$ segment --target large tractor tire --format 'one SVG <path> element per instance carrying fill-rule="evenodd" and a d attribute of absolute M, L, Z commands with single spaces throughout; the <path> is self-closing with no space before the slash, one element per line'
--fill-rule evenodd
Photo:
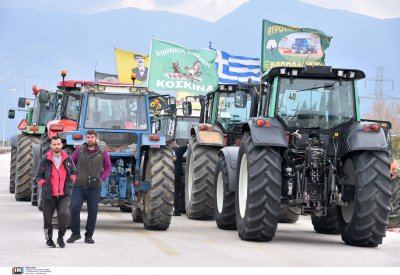
<path fill-rule="evenodd" d="M 40 156 L 42 157 L 47 154 L 50 149 L 50 145 L 51 141 L 49 138 L 47 133 L 43 133 L 41 136 L 40 141 Z M 38 186 L 37 191 L 37 202 L 38 208 L 41 212 L 43 208 L 43 202 L 41 196 L 41 188 L 42 187 Z"/>
<path fill-rule="evenodd" d="M 174 193 L 175 199 L 178 202 L 174 201 L 174 208 L 176 205 L 177 209 L 174 210 L 178 212 L 179 213 L 186 213 L 185 206 L 185 171 L 186 158 L 184 157 L 185 153 L 187 150 L 187 146 L 181 146 L 177 148 L 176 148 L 175 152 L 176 156 L 176 159 L 174 163 L 175 165 L 175 189 Z"/>
<path fill-rule="evenodd" d="M 287 205 L 282 204 L 280 207 L 279 215 L 279 219 L 278 222 L 281 223 L 295 223 L 298 221 L 299 217 L 301 214 L 301 209 L 298 207 L 290 207 Z"/>
<path fill-rule="evenodd" d="M 219 148 L 211 146 L 199 145 L 195 137 L 191 137 L 187 151 L 185 181 L 185 204 L 186 214 L 189 219 L 204 220 L 212 220 L 214 217 L 214 190 L 213 186 L 214 182 L 215 169 L 218 158 L 218 154 Z"/>
<path fill-rule="evenodd" d="M 132 206 L 129 204 L 123 202 L 123 204 L 122 202 L 119 206 L 121 212 L 127 213 L 131 213 L 132 211 Z"/>
<path fill-rule="evenodd" d="M 145 171 L 145 180 L 151 183 L 151 189 L 145 194 L 143 212 L 143 222 L 146 229 L 153 230 L 165 230 L 169 228 L 173 211 L 174 193 L 174 168 L 173 157 L 171 148 L 166 147 L 162 147 L 159 149 L 151 149 L 148 154 Z"/>
<path fill-rule="evenodd" d="M 18 146 L 16 164 L 15 192 L 15 199 L 18 201 L 31 201 L 31 191 L 34 173 L 34 159 L 32 147 L 33 144 L 39 144 L 39 138 L 36 136 L 24 134 L 20 134 L 18 141 Z"/>
<path fill-rule="evenodd" d="M 132 204 L 131 209 L 133 222 L 138 223 L 143 223 L 143 214 L 141 208 L 138 207 L 134 204 Z"/>
<path fill-rule="evenodd" d="M 396 228 L 400 227 L 400 178 L 396 177 L 392 182 L 392 186 L 391 191 L 392 189 L 391 204 L 391 212 L 389 216 L 389 223 L 388 228 Z"/>
<path fill-rule="evenodd" d="M 314 229 L 317 233 L 326 234 L 340 234 L 340 229 L 338 221 L 337 209 L 334 205 L 334 207 L 329 207 L 327 211 L 327 215 L 319 217 L 313 214 L 311 217 L 312 222 Z"/>
<path fill-rule="evenodd" d="M 226 161 L 224 155 L 220 155 L 216 166 L 214 184 L 214 193 L 215 201 L 214 199 L 215 218 L 218 228 L 228 230 L 235 230 L 236 228 L 235 198 L 235 192 L 229 189 L 229 180 L 228 169 Z"/>
<path fill-rule="evenodd" d="M 349 202 L 348 206 L 344 206 L 338 207 L 338 213 L 342 239 L 346 244 L 357 246 L 375 247 L 382 243 L 382 240 L 385 236 L 386 228 L 388 221 L 388 215 L 390 211 L 391 181 L 389 173 L 389 160 L 385 152 L 373 151 L 364 151 L 355 153 L 346 159 L 344 165 L 345 184 L 354 186 L 354 200 Z"/>
<path fill-rule="evenodd" d="M 15 185 L 16 167 L 17 151 L 17 147 L 12 145 L 11 148 L 11 153 L 10 172 L 10 181 L 9 190 L 11 194 L 14 194 L 15 192 Z"/>
<path fill-rule="evenodd" d="M 41 156 L 43 156 L 48 153 L 49 150 L 50 152 L 50 146 L 51 140 L 49 138 L 47 133 L 43 133 L 41 136 L 40 145 L 41 143 Z"/>
<path fill-rule="evenodd" d="M 34 144 L 32 145 L 33 157 L 33 178 L 31 194 L 31 203 L 33 206 L 37 206 L 38 204 L 38 184 L 36 180 L 34 179 L 36 171 L 40 161 L 40 145 L 38 144 Z"/>
<path fill-rule="evenodd" d="M 255 146 L 250 133 L 246 133 L 243 138 L 239 150 L 237 187 L 235 194 L 236 217 L 238 234 L 242 240 L 255 241 L 270 241 L 274 237 L 278 223 L 282 191 L 282 171 L 281 166 L 282 158 L 278 148 L 262 146 Z"/>

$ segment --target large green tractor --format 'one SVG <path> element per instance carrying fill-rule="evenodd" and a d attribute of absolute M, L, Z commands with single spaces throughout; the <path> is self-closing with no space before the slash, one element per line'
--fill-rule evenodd
<path fill-rule="evenodd" d="M 54 119 L 56 108 L 60 95 L 56 93 L 41 89 L 37 89 L 37 86 L 32 86 L 34 101 L 33 107 L 30 107 L 30 99 L 24 98 L 19 98 L 17 107 L 25 109 L 16 109 L 19 111 L 26 111 L 26 117 L 19 123 L 18 128 L 21 132 L 11 138 L 11 153 L 10 176 L 10 185 L 9 187 L 10 193 L 15 193 L 15 199 L 18 201 L 31 201 L 33 205 L 37 205 L 37 186 L 33 185 L 33 181 L 36 165 L 38 160 L 34 158 L 34 147 L 40 143 L 40 137 L 46 130 L 46 125 L 50 120 Z M 8 116 L 12 120 L 15 116 L 15 109 L 10 109 Z"/>
<path fill-rule="evenodd" d="M 281 204 L 300 208 L 303 215 L 311 215 L 314 228 L 318 233 L 335 233 L 339 230 L 343 241 L 348 245 L 374 247 L 382 243 L 388 223 L 388 216 L 390 211 L 391 183 L 389 172 L 388 144 L 382 124 L 375 121 L 362 120 L 360 115 L 356 81 L 365 78 L 365 74 L 360 70 L 346 69 L 336 69 L 329 67 L 306 67 L 281 67 L 272 68 L 262 76 L 261 98 L 257 116 L 250 118 L 243 126 L 241 143 L 237 155 L 233 156 L 228 164 L 237 167 L 237 173 L 229 174 L 227 188 L 236 195 L 224 198 L 235 205 L 237 229 L 240 239 L 251 241 L 270 241 L 274 238 L 278 223 Z"/>

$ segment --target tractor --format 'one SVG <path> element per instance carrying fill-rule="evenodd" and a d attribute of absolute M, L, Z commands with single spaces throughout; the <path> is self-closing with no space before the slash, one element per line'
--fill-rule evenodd
<path fill-rule="evenodd" d="M 86 131 L 90 129 L 96 130 L 100 141 L 105 143 L 111 159 L 112 167 L 111 175 L 102 183 L 100 203 L 120 207 L 121 211 L 132 212 L 134 222 L 143 222 L 146 229 L 157 230 L 166 230 L 170 224 L 173 208 L 173 185 L 174 179 L 172 149 L 166 146 L 165 136 L 161 134 L 152 134 L 151 129 L 149 102 L 149 97 L 147 88 L 123 84 L 98 84 L 94 85 L 86 84 L 80 88 L 80 106 L 74 130 L 56 133 L 65 141 L 65 150 L 71 151 L 83 144 Z M 63 125 L 53 124 L 49 127 L 54 131 L 58 126 L 61 130 Z"/>
<path fill-rule="evenodd" d="M 315 46 L 311 46 L 308 41 L 307 38 L 296 38 L 295 40 L 295 44 L 293 44 L 291 50 L 293 54 L 306 54 L 311 53 L 309 54 L 316 53 L 317 53 L 317 49 Z"/>
<path fill-rule="evenodd" d="M 73 147 L 65 147 L 66 143 L 66 132 L 76 130 L 79 116 L 81 97 L 81 90 L 84 85 L 93 85 L 93 81 L 75 80 L 65 80 L 66 71 L 62 69 L 61 75 L 64 79 L 57 84 L 57 93 L 59 98 L 55 107 L 56 113 L 52 120 L 48 121 L 46 127 L 47 130 L 42 133 L 40 137 L 40 143 L 33 146 L 33 154 L 35 159 L 39 159 L 46 154 L 50 149 L 50 140 L 53 136 L 58 135 L 63 139 L 64 149 L 69 155 L 73 153 Z M 38 207 L 40 211 L 42 208 L 41 191 L 39 186 L 37 189 Z M 37 186 L 37 184 L 34 180 L 33 185 Z"/>
<path fill-rule="evenodd" d="M 235 204 L 236 225 L 239 237 L 243 240 L 252 241 L 271 241 L 276 232 L 281 204 L 301 208 L 301 215 L 311 215 L 315 232 L 329 234 L 336 233 L 339 228 L 342 239 L 347 245 L 375 247 L 382 243 L 388 221 L 391 180 L 389 174 L 388 146 L 384 130 L 378 121 L 361 120 L 357 90 L 357 81 L 366 77 L 363 71 L 350 69 L 337 69 L 327 66 L 307 66 L 305 67 L 276 67 L 263 74 L 261 81 L 261 99 L 256 116 L 250 118 L 242 127 L 242 137 L 237 156 L 233 155 L 226 166 L 236 167 L 236 171 L 228 169 L 226 187 L 236 195 L 224 198 L 224 204 Z M 223 195 L 230 193 L 224 190 Z"/>
<path fill-rule="evenodd" d="M 55 117 L 57 102 L 59 98 L 60 94 L 42 89 L 39 89 L 34 85 L 32 89 L 34 97 L 34 106 L 29 109 L 30 100 L 26 98 L 19 98 L 18 103 L 18 108 L 24 108 L 28 106 L 27 110 L 16 109 L 19 111 L 27 111 L 26 117 L 19 123 L 18 128 L 22 132 L 10 138 L 12 146 L 11 153 L 10 176 L 10 193 L 15 193 L 15 199 L 18 201 L 31 201 L 32 205 L 37 205 L 37 185 L 35 186 L 32 180 L 34 176 L 37 159 L 34 160 L 33 147 L 39 144 L 41 135 L 46 132 L 46 124 Z M 7 115 L 12 120 L 15 116 L 15 110 L 11 109 Z"/>
<path fill-rule="evenodd" d="M 258 97 L 255 85 L 228 85 L 220 84 L 217 90 L 207 94 L 202 105 L 199 124 L 190 128 L 190 138 L 187 146 L 185 174 L 185 207 L 187 218 L 192 219 L 205 220 L 214 218 L 219 219 L 219 215 L 216 212 L 214 197 L 218 195 L 215 186 L 215 171 L 217 162 L 219 158 L 224 158 L 223 154 L 219 155 L 220 149 L 226 146 L 234 145 L 238 145 L 240 140 L 242 126 L 250 116 L 255 116 Z M 191 114 L 191 105 L 189 101 L 188 103 L 183 105 L 184 114 L 186 113 Z M 242 91 L 239 98 L 238 91 Z"/>

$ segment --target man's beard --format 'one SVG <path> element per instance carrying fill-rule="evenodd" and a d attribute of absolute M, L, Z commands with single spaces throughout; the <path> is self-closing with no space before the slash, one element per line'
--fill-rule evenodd
<path fill-rule="evenodd" d="M 90 148 L 91 147 L 95 145 L 95 142 L 89 141 L 88 140 L 87 144 Z"/>
<path fill-rule="evenodd" d="M 60 153 L 61 151 L 61 149 L 54 149 L 53 152 L 56 153 Z"/>

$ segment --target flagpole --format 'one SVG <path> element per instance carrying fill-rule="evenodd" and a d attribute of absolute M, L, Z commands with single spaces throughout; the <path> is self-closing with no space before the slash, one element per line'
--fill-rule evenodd
<path fill-rule="evenodd" d="M 152 61 L 152 58 L 151 53 L 152 55 L 153 40 L 155 39 L 154 36 L 153 34 L 150 47 L 149 62 L 148 70 L 147 81 L 147 87 L 149 87 L 150 77 L 151 69 L 150 69 Z"/>
<path fill-rule="evenodd" d="M 97 60 L 95 64 L 95 68 L 94 73 L 95 71 L 94 76 L 94 83 L 97 83 L 96 74 L 97 64 Z"/>
<path fill-rule="evenodd" d="M 118 67 L 117 62 L 116 53 L 116 49 L 118 48 L 114 47 L 114 54 L 116 69 L 117 73 L 118 81 L 121 82 L 119 75 Z"/>

